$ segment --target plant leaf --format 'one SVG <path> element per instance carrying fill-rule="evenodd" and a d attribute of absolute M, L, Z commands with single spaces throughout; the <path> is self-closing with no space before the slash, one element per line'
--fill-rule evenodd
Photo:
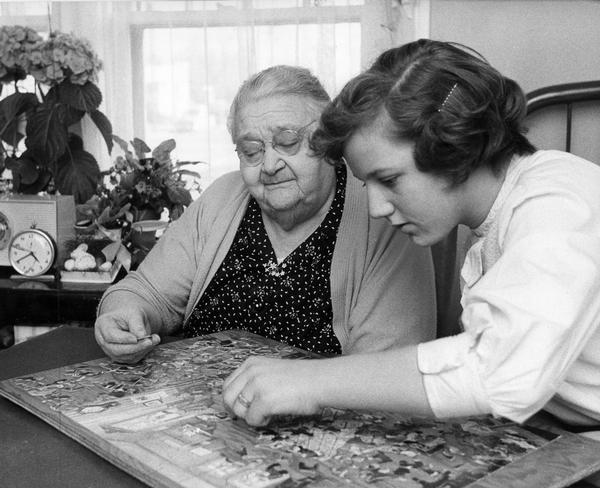
<path fill-rule="evenodd" d="M 78 122 L 82 119 L 86 112 L 72 107 L 67 105 L 63 105 L 63 111 L 62 109 L 64 124 L 67 128 L 68 127 Z"/>
<path fill-rule="evenodd" d="M 37 178 L 32 183 L 28 184 L 23 182 L 21 177 L 21 173 L 13 170 L 13 191 L 25 194 L 36 194 L 45 189 L 52 178 L 52 173 L 47 168 L 43 167 L 38 169 Z"/>
<path fill-rule="evenodd" d="M 18 92 L 10 95 L 0 101 L 0 105 L 1 115 L 8 119 L 11 119 L 24 112 L 37 106 L 39 103 L 35 95 L 30 93 L 22 93 Z"/>
<path fill-rule="evenodd" d="M 138 176 L 133 172 L 121 176 L 120 184 L 119 186 L 124 189 L 122 190 L 129 191 L 133 189 L 133 188 L 136 184 L 138 180 Z"/>
<path fill-rule="evenodd" d="M 79 151 L 84 149 L 83 140 L 78 134 L 73 133 L 69 133 L 68 136 L 68 147 L 70 151 Z"/>
<path fill-rule="evenodd" d="M 36 161 L 32 156 L 30 152 L 26 151 L 19 158 L 15 160 L 14 164 L 11 170 L 13 173 L 19 173 L 21 183 L 25 185 L 30 185 L 35 183 L 39 176 L 38 165 Z"/>
<path fill-rule="evenodd" d="M 97 222 L 102 225 L 112 221 L 113 219 L 110 214 L 111 210 L 111 207 L 106 207 L 101 213 L 98 217 Z"/>
<path fill-rule="evenodd" d="M 76 205 L 77 220 L 89 219 L 93 220 L 97 217 L 100 212 L 100 199 L 98 195 L 94 195 L 84 203 Z"/>
<path fill-rule="evenodd" d="M 160 143 L 152 152 L 152 156 L 160 165 L 170 162 L 170 154 L 172 150 L 176 147 L 176 143 L 174 139 L 169 139 Z"/>
<path fill-rule="evenodd" d="M 204 164 L 208 164 L 207 162 L 203 161 L 177 161 L 174 165 L 174 166 L 179 168 L 180 167 L 189 165 Z"/>
<path fill-rule="evenodd" d="M 43 103 L 51 104 L 52 105 L 58 103 L 59 103 L 59 97 L 58 86 L 52 86 L 47 92 L 43 98 Z"/>
<path fill-rule="evenodd" d="M 122 139 L 118 136 L 112 133 L 112 137 L 113 141 L 117 143 L 124 153 L 125 153 L 129 152 L 128 145 L 126 141 Z"/>
<path fill-rule="evenodd" d="M 63 115 L 64 107 L 61 110 L 61 105 L 49 105 L 43 104 L 29 117 L 26 130 L 27 136 L 25 143 L 28 149 L 34 152 L 36 159 L 42 164 L 46 165 L 55 161 L 62 156 L 67 147 L 68 139 L 68 134 Z"/>
<path fill-rule="evenodd" d="M 146 143 L 142 140 L 138 138 L 134 138 L 132 142 L 131 143 L 138 159 L 144 159 L 146 153 L 150 152 L 151 150 Z"/>
<path fill-rule="evenodd" d="M 173 221 L 178 219 L 183 213 L 185 209 L 183 205 L 176 204 L 170 209 L 169 214 L 169 218 Z"/>
<path fill-rule="evenodd" d="M 189 191 L 183 187 L 174 185 L 167 185 L 166 191 L 170 201 L 176 204 L 180 204 L 186 206 L 190 205 L 192 203 L 192 199 L 191 195 Z"/>
<path fill-rule="evenodd" d="M 98 108 L 102 100 L 102 96 L 101 92 L 95 84 L 89 81 L 82 85 L 71 83 L 67 78 L 59 86 L 58 97 L 60 102 L 79 110 L 90 112 Z"/>
<path fill-rule="evenodd" d="M 6 167 L 6 168 L 11 170 L 12 171 L 16 168 L 18 168 L 18 159 L 16 158 L 11 157 L 7 157 L 5 161 Z"/>
<path fill-rule="evenodd" d="M 98 110 L 94 110 L 88 113 L 90 117 L 100 132 L 104 139 L 106 143 L 109 154 L 112 152 L 113 144 L 112 131 L 112 127 L 111 123 L 107 117 L 103 113 Z"/>
<path fill-rule="evenodd" d="M 0 138 L 8 144 L 14 147 L 23 136 L 18 130 L 19 126 L 18 121 L 20 115 L 26 112 L 33 110 L 39 103 L 35 95 L 30 93 L 21 93 L 17 92 L 8 96 L 0 101 Z"/>
<path fill-rule="evenodd" d="M 89 200 L 93 194 L 94 195 L 101 180 L 101 176 L 97 161 L 91 154 L 83 150 L 75 150 L 71 151 L 67 151 L 56 163 L 55 175 L 54 176 L 56 186 L 60 193 L 66 195 L 73 195 L 76 204 L 82 204 Z"/>

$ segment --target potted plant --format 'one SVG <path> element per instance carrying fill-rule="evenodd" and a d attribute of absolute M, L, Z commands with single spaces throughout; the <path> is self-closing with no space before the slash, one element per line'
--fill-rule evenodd
<path fill-rule="evenodd" d="M 142 139 L 135 138 L 129 143 L 114 135 L 113 138 L 124 154 L 117 156 L 112 167 L 102 173 L 104 178 L 96 193 L 84 204 L 77 206 L 78 222 L 84 232 L 99 233 L 114 240 L 120 239 L 132 255 L 132 268 L 139 264 L 156 240 L 156 232 L 178 218 L 193 200 L 192 192 L 200 192 L 199 181 L 200 175 L 188 167 L 203 162 L 195 161 L 172 161 L 171 153 L 176 146 L 174 139 L 164 140 L 152 151 Z"/>
<path fill-rule="evenodd" d="M 44 191 L 73 195 L 76 203 L 85 202 L 94 193 L 101 178 L 100 169 L 93 155 L 84 150 L 82 139 L 73 130 L 84 117 L 89 117 L 100 131 L 106 143 L 109 153 L 112 149 L 112 128 L 110 122 L 98 108 L 102 100 L 102 95 L 95 83 L 102 64 L 87 40 L 59 32 L 52 32 L 45 41 L 31 28 L 19 26 L 1 26 L 0 31 L 0 95 L 4 84 L 12 84 L 15 92 L 0 100 L 0 175 L 5 168 L 11 169 L 13 180 L 13 191 L 32 194 Z M 30 74 L 35 80 L 33 93 L 25 90 L 19 83 Z"/>

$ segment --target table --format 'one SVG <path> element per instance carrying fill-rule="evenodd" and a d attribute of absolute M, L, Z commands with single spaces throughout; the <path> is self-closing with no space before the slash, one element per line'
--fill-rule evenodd
<path fill-rule="evenodd" d="M 15 325 L 43 325 L 70 322 L 82 322 L 93 326 L 93 319 L 98 304 L 103 293 L 110 284 L 100 283 L 64 283 L 57 279 L 39 279 L 11 278 L 15 271 L 11 268 L 0 267 L 0 326 Z M 117 279 L 126 273 L 122 270 Z"/>
<path fill-rule="evenodd" d="M 40 487 L 54 486 L 66 488 L 144 487 L 145 485 L 109 463 L 33 415 L 4 398 L 0 398 L 0 478 L 4 487 Z M 0 379 L 11 377 L 105 356 L 96 343 L 91 329 L 68 327 L 62 327 L 0 352 Z"/>
<path fill-rule="evenodd" d="M 104 292 L 111 284 L 101 283 L 63 283 L 56 277 L 49 279 L 28 279 L 14 275 L 14 269 L 7 267 L 0 267 L 0 349 L 11 346 L 19 334 L 25 337 L 42 332 L 55 324 L 69 324 L 85 327 L 92 327 L 98 304 Z M 120 279 L 127 274 L 122 267 L 115 281 Z M 13 326 L 19 326 L 20 330 L 13 329 Z"/>
<path fill-rule="evenodd" d="M 51 486 L 72 487 L 141 487 L 145 485 L 109 463 L 30 413 L 0 396 L 0 477 L 3 486 L 10 487 L 26 486 L 31 488 Z M 50 332 L 0 352 L 0 379 L 4 379 L 84 361 L 104 357 L 103 351 L 96 345 L 92 329 L 60 327 Z M 579 488 L 590 487 L 586 482 L 580 482 L 572 486 Z M 164 342 L 171 342 L 177 338 L 165 338 Z"/>

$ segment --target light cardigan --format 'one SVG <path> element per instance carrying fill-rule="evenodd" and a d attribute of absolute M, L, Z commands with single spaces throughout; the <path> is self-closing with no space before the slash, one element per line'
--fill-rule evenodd
<path fill-rule="evenodd" d="M 348 173 L 343 213 L 332 258 L 330 281 L 334 332 L 340 343 L 344 354 L 383 350 L 402 345 L 419 343 L 435 337 L 436 312 L 433 267 L 429 249 L 416 246 L 403 234 L 387 224 L 384 219 L 375 220 L 369 217 L 365 190 L 357 179 Z M 137 269 L 105 292 L 98 308 L 98 314 L 120 308 L 141 306 L 148 316 L 159 320 L 162 325 L 160 333 L 175 333 L 188 318 L 229 251 L 250 198 L 238 170 L 223 176 L 214 182 L 168 229 Z"/>
<path fill-rule="evenodd" d="M 436 416 L 447 417 L 491 413 L 521 422 L 543 408 L 569 424 L 600 425 L 600 167 L 571 154 L 558 151 L 538 151 L 532 155 L 513 159 L 509 167 L 504 182 L 486 219 L 473 233 L 474 237 L 462 269 L 463 333 L 419 345 L 418 360 L 429 402 Z"/>

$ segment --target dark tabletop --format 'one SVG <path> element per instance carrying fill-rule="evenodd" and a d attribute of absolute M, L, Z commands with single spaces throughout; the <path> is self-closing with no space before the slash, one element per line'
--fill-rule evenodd
<path fill-rule="evenodd" d="M 145 487 L 146 485 L 111 464 L 26 410 L 0 396 L 0 487 L 5 488 L 35 488 L 40 487 L 85 488 L 130 488 Z M 0 380 L 104 357 L 104 353 L 96 344 L 92 328 L 62 326 L 12 347 L 0 351 Z M 594 485 L 581 481 L 571 486 L 579 488 L 589 488 Z M 165 337 L 162 342 L 171 342 L 177 338 Z"/>
<path fill-rule="evenodd" d="M 35 488 L 39 487 L 80 488 L 131 488 L 147 486 L 111 464 L 34 415 L 4 398 L 0 397 L 0 486 L 4 488 Z M 103 357 L 105 353 L 96 345 L 92 328 L 60 327 L 55 330 L 31 339 L 10 348 L 0 351 L 0 380 Z"/>

